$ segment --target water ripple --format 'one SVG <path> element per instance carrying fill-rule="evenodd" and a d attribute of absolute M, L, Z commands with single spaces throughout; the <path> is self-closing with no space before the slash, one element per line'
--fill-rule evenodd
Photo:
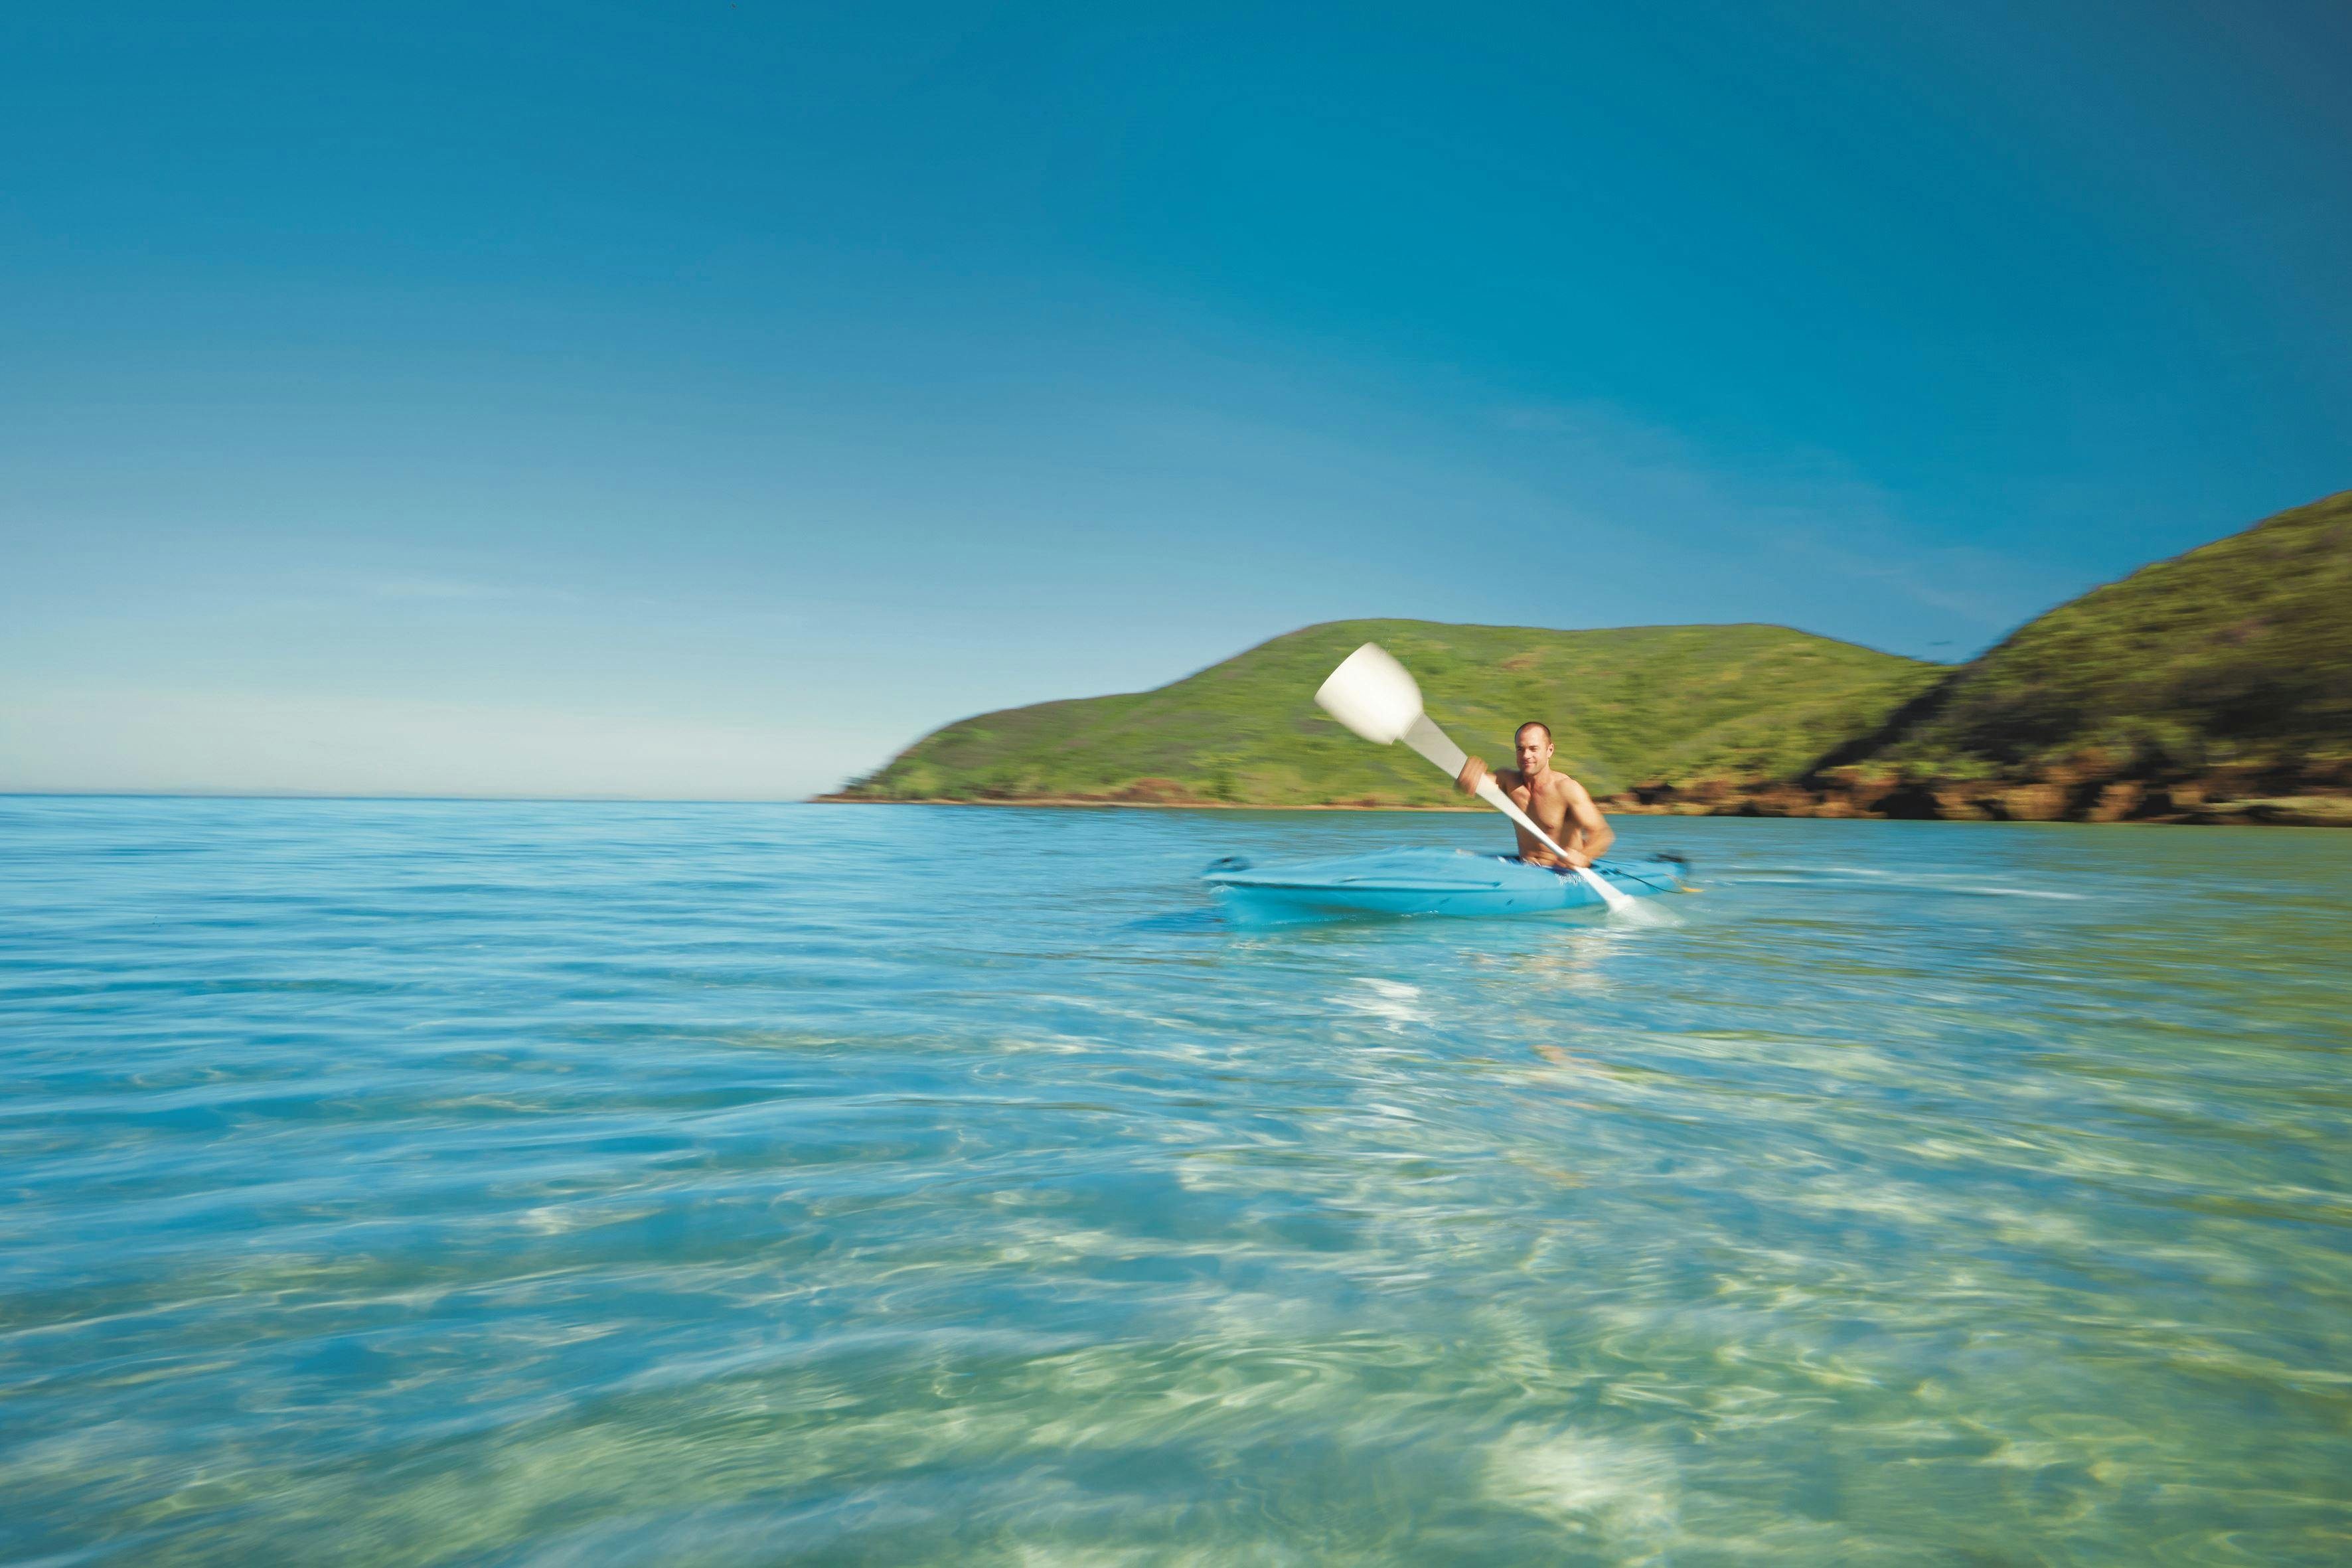
<path fill-rule="evenodd" d="M 0 799 L 0 1559 L 87 1563 L 1357 1563 L 2337 1562 L 2352 1531 L 2352 1092 L 2345 1087 L 2352 834 L 1975 825 L 1634 820 L 1629 839 L 1692 854 L 1705 890 L 1653 929 L 1546 921 L 1368 922 L 1243 933 L 1221 926 L 1193 879 L 1210 859 L 1490 839 L 1484 823 L 1429 816 Z"/>

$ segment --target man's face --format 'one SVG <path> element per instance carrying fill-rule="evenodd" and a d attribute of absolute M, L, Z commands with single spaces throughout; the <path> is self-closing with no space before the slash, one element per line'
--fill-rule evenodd
<path fill-rule="evenodd" d="M 1527 775 L 1538 773 L 1547 768 L 1553 752 L 1553 742 L 1540 727 L 1529 726 L 1519 731 L 1516 742 L 1518 771 Z"/>

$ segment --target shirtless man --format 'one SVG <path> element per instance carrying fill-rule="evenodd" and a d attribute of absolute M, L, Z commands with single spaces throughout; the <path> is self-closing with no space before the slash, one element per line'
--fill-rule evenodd
<path fill-rule="evenodd" d="M 1514 825 L 1521 858 L 1531 865 L 1587 867 L 1613 843 L 1614 834 L 1583 786 L 1572 778 L 1549 767 L 1554 747 L 1549 727 L 1539 721 L 1528 721 L 1514 733 L 1518 769 L 1497 772 L 1494 778 L 1509 798 L 1570 853 L 1565 863 L 1523 828 Z M 1482 758 L 1469 758 L 1456 784 L 1467 794 L 1475 794 L 1487 769 Z"/>

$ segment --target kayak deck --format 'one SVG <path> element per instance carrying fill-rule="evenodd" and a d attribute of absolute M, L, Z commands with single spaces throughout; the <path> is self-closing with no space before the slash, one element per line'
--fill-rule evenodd
<path fill-rule="evenodd" d="M 1510 857 L 1414 847 L 1258 867 L 1238 859 L 1219 860 L 1203 878 L 1229 915 L 1243 923 L 1269 923 L 1369 915 L 1482 916 L 1562 911 L 1601 907 L 1603 900 L 1582 878 Z M 1686 865 L 1675 856 L 1605 858 L 1593 868 L 1614 888 L 1633 898 L 1681 891 Z"/>

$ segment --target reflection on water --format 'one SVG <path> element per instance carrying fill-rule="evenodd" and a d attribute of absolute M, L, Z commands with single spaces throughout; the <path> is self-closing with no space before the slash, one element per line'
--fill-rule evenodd
<path fill-rule="evenodd" d="M 2345 1075 L 2352 833 L 1634 819 L 1628 839 L 1693 855 L 1703 890 L 1658 930 L 1551 920 L 1353 923 L 1238 933 L 1209 915 L 1192 877 L 1211 858 L 1494 838 L 1468 817 L 23 799 L 0 801 L 0 1559 L 114 1563 L 2340 1563 L 2352 1544 L 2352 1089 Z"/>

